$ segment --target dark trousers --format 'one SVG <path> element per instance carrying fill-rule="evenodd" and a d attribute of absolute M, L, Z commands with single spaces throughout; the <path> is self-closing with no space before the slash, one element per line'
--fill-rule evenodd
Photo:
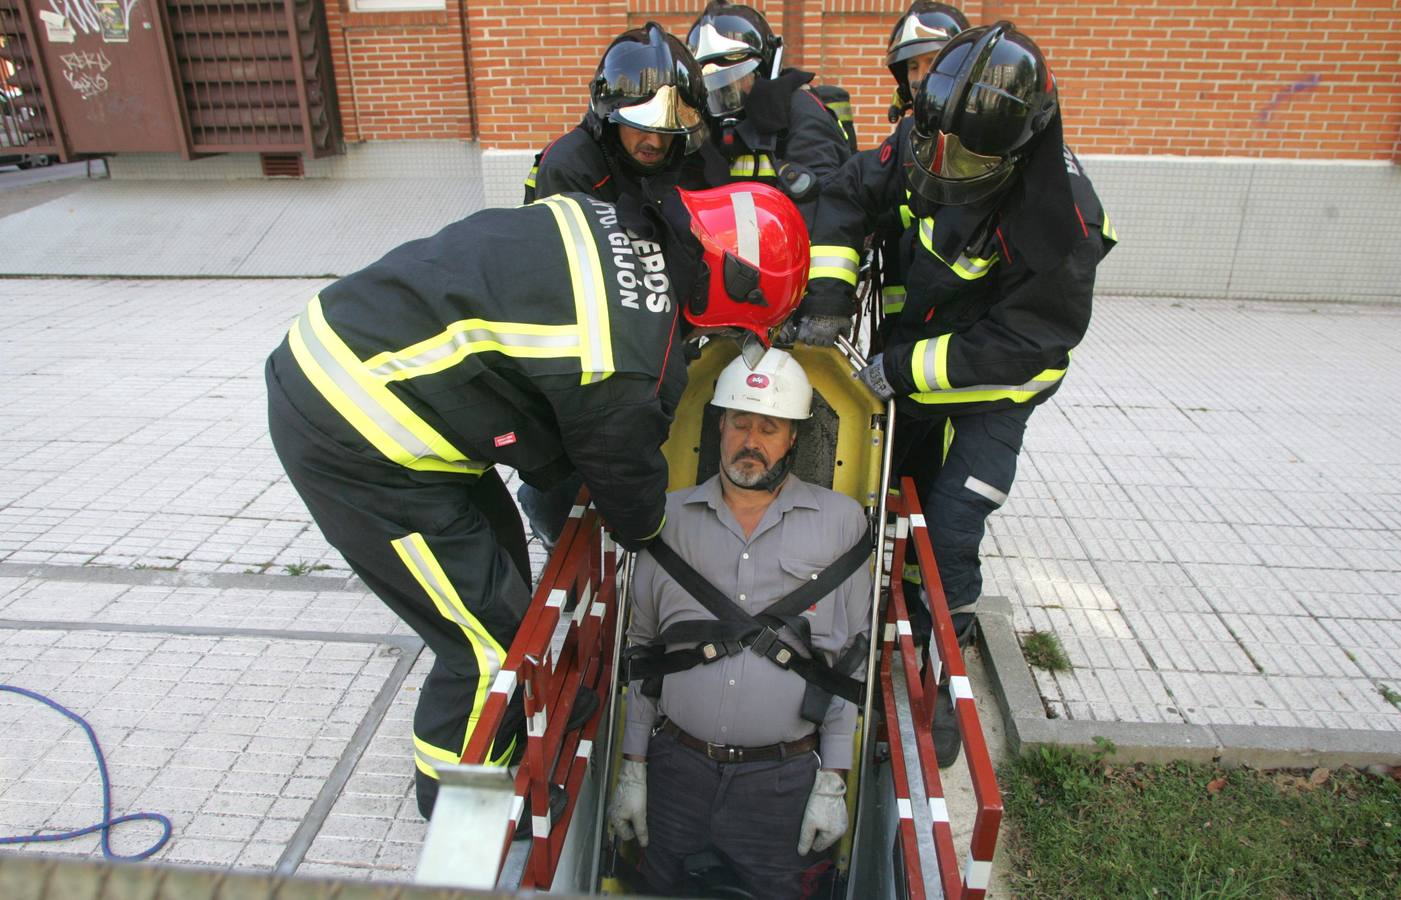
<path fill-rule="evenodd" d="M 544 491 L 523 482 L 517 490 L 517 498 L 534 534 L 547 550 L 552 550 L 560 537 L 583 482 L 579 474 L 575 473 L 565 478 L 562 482 Z"/>
<path fill-rule="evenodd" d="M 799 897 L 802 873 L 818 856 L 802 857 L 797 851 L 801 823 L 820 762 L 812 751 L 783 760 L 733 764 L 714 762 L 695 750 L 682 746 L 668 735 L 657 733 L 651 739 L 648 752 L 647 781 L 649 843 L 643 854 L 642 873 L 652 889 L 670 895 L 685 889 L 684 861 L 694 854 L 713 848 L 729 863 L 744 886 L 754 897 L 783 899 Z"/>
<path fill-rule="evenodd" d="M 957 613 L 957 609 L 976 602 L 982 590 L 979 548 L 984 535 L 988 516 L 1001 506 L 1013 483 L 1025 429 L 1033 408 L 1024 407 L 949 417 L 898 420 L 893 451 L 895 474 L 914 478 L 928 526 L 945 597 L 962 643 L 971 637 L 973 615 Z M 918 599 L 918 588 L 906 580 L 905 591 L 916 640 L 927 640 L 931 626 L 927 609 Z M 915 562 L 912 545 L 907 556 L 907 565 Z"/>
<path fill-rule="evenodd" d="M 289 478 L 330 545 L 336 548 L 363 582 L 423 639 L 437 657 L 420 693 L 414 721 L 415 769 L 420 810 L 428 818 L 438 791 L 434 763 L 456 762 L 472 733 L 492 682 L 529 603 L 529 564 L 521 520 L 508 491 L 493 469 L 478 477 L 433 473 L 418 473 L 380 457 L 374 449 L 353 450 L 322 432 L 290 402 L 278 379 L 300 377 L 277 369 L 270 359 L 267 370 L 270 436 Z M 492 755 L 503 754 L 523 720 L 504 722 Z"/>

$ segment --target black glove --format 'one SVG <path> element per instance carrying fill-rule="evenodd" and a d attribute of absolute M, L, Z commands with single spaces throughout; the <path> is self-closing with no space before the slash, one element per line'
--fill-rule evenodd
<path fill-rule="evenodd" d="M 878 353 L 870 359 L 866 366 L 852 375 L 864 384 L 883 402 L 887 401 L 896 395 L 885 375 L 883 363 L 883 354 Z"/>
<path fill-rule="evenodd" d="M 797 325 L 796 340 L 813 346 L 833 346 L 838 335 L 849 335 L 852 325 L 851 319 L 843 316 L 817 315 L 800 318 Z"/>

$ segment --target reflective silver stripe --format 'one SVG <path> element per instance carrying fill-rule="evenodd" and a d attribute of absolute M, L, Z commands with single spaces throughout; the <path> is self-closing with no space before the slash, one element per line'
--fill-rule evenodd
<path fill-rule="evenodd" d="M 308 321 L 310 315 L 303 315 L 297 320 L 296 327 L 302 342 L 323 371 L 356 409 L 416 459 L 439 458 L 439 454 L 429 447 L 365 392 L 353 375 L 342 367 L 336 358 L 322 342 Z"/>
<path fill-rule="evenodd" d="M 829 268 L 846 270 L 853 274 L 859 273 L 859 263 L 850 259 L 838 256 L 812 255 L 810 263 L 810 267 L 814 269 L 823 268 Z"/>
<path fill-rule="evenodd" d="M 604 345 L 607 339 L 599 320 L 599 309 L 603 300 L 598 293 L 598 286 L 602 281 L 602 272 L 592 237 L 583 222 L 583 211 L 575 202 L 567 198 L 547 198 L 545 202 L 558 204 L 563 212 L 562 219 L 568 232 L 567 237 L 572 242 L 578 267 L 578 282 L 574 288 L 583 292 L 584 320 L 578 324 L 585 330 L 581 338 L 588 349 L 588 361 L 595 365 L 610 357 L 609 348 Z M 611 372 L 586 371 L 583 376 L 586 383 L 601 381 Z"/>
<path fill-rule="evenodd" d="M 761 266 L 759 232 L 754 197 L 750 191 L 734 193 L 731 198 L 735 218 L 737 247 L 739 257 L 757 268 Z"/>
<path fill-rule="evenodd" d="M 989 500 L 998 506 L 1004 504 L 1008 498 L 1007 493 L 971 475 L 965 481 L 965 487 Z"/>
<path fill-rule="evenodd" d="M 410 357 L 392 359 L 371 370 L 372 374 L 387 378 L 397 373 L 429 366 L 472 344 L 488 342 L 499 344 L 505 347 L 519 347 L 578 351 L 578 336 L 565 334 L 548 335 L 495 331 L 487 327 L 476 327 L 452 333 L 442 344 Z"/>

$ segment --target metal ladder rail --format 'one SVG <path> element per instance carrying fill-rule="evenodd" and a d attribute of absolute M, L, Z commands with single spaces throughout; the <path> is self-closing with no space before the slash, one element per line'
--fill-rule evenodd
<path fill-rule="evenodd" d="M 947 670 L 964 752 L 963 757 L 969 770 L 977 804 L 969 854 L 963 873 L 960 895 L 968 900 L 980 900 L 986 893 L 1004 808 L 994 769 L 942 587 L 926 523 L 913 480 L 907 476 L 901 480 L 900 501 L 908 515 L 908 540 L 913 540 L 924 586 L 930 600 L 933 631 L 931 662 L 925 673 L 922 692 L 927 699 L 924 724 L 932 724 L 935 692 L 941 668 Z M 903 542 L 897 538 L 897 559 L 902 559 Z M 937 762 L 932 765 L 937 783 Z M 892 586 L 892 597 L 896 596 L 897 587 Z"/>
<path fill-rule="evenodd" d="M 915 723 L 917 757 L 931 820 L 937 867 L 943 895 L 947 897 L 961 896 L 962 888 L 949 814 L 930 729 L 936 683 L 930 677 L 932 667 L 928 667 L 922 678 L 919 671 L 919 654 L 913 640 L 912 628 L 903 594 L 903 580 L 892 576 L 886 635 L 898 649 L 911 710 Z M 895 520 L 894 560 L 904 560 L 908 538 L 909 522 L 902 494 L 891 499 Z"/>

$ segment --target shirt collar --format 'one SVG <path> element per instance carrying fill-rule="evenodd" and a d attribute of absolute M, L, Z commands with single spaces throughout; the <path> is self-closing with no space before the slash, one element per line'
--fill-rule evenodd
<path fill-rule="evenodd" d="M 784 513 L 796 507 L 820 510 L 814 491 L 809 484 L 790 473 L 787 482 L 775 500 L 778 511 Z M 682 502 L 686 504 L 705 504 L 717 512 L 724 504 L 719 472 L 692 489 Z"/>

